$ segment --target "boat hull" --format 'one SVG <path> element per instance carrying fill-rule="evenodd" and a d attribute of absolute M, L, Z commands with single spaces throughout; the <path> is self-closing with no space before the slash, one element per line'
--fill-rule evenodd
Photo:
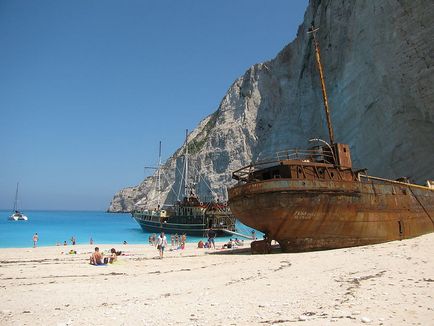
<path fill-rule="evenodd" d="M 185 234 L 190 236 L 201 237 L 206 237 L 209 229 L 208 229 L 206 224 L 194 224 L 162 223 L 160 221 L 147 219 L 139 215 L 135 215 L 133 212 L 133 217 L 140 226 L 144 232 L 151 233 L 159 233 L 164 232 L 168 234 Z M 225 232 L 221 230 L 215 229 L 217 236 L 226 236 Z"/>
<path fill-rule="evenodd" d="M 16 213 L 12 214 L 9 218 L 9 220 L 14 221 L 26 221 L 28 220 L 27 216 L 24 215 L 20 213 L 21 214 L 17 214 Z"/>
<path fill-rule="evenodd" d="M 267 180 L 238 185 L 228 190 L 230 209 L 241 222 L 266 234 L 269 240 L 277 240 L 283 252 L 292 252 L 340 248 L 372 244 L 414 237 L 434 231 L 434 190 L 412 185 L 349 181 L 276 179 Z"/>

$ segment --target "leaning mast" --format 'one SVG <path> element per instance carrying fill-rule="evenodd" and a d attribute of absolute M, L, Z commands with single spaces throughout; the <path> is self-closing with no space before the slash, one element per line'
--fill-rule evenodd
<path fill-rule="evenodd" d="M 161 153 L 162 143 L 160 140 L 159 145 L 159 155 L 158 168 L 157 173 L 158 171 L 158 199 L 157 201 L 158 207 L 160 210 L 161 200 Z"/>
<path fill-rule="evenodd" d="M 316 28 L 312 25 L 309 29 L 308 34 L 312 34 L 313 38 L 314 48 L 315 46 L 315 54 L 317 66 L 319 73 L 321 85 L 323 99 L 326 117 L 329 135 L 330 141 L 330 145 L 333 146 L 335 142 L 334 141 L 334 134 L 332 125 L 331 120 L 326 89 L 324 75 L 322 66 L 321 62 L 319 45 L 318 41 L 316 37 L 316 33 L 320 28 Z"/>

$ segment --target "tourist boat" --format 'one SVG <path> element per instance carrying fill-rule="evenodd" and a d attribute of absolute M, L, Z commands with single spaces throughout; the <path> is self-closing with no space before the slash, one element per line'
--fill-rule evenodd
<path fill-rule="evenodd" d="M 28 217 L 21 213 L 18 209 L 18 197 L 19 183 L 17 183 L 15 198 L 14 203 L 13 213 L 10 215 L 9 220 L 15 221 L 22 220 L 27 221 L 28 219 Z"/>
<path fill-rule="evenodd" d="M 266 238 L 260 242 L 252 242 L 252 251 L 269 252 L 271 240 L 277 240 L 283 252 L 292 252 L 339 248 L 373 244 L 419 236 L 434 231 L 434 188 L 431 181 L 427 181 L 427 186 L 412 184 L 405 178 L 391 180 L 367 175 L 366 170 L 353 170 L 349 146 L 345 144 L 335 143 L 328 105 L 326 90 L 320 58 L 319 46 L 315 34 L 318 29 L 311 28 L 309 32 L 313 35 L 317 67 L 319 72 L 330 140 L 330 143 L 315 138 L 319 145 L 304 151 L 296 150 L 277 153 L 273 159 L 260 161 L 233 172 L 233 178 L 239 182 L 228 190 L 230 208 L 241 222 L 264 233 Z"/>
<path fill-rule="evenodd" d="M 212 227 L 218 236 L 233 234 L 237 234 L 235 231 L 235 219 L 226 203 L 215 201 L 206 201 L 202 202 L 199 197 L 195 194 L 194 185 L 188 182 L 188 146 L 186 137 L 183 174 L 182 179 L 185 186 L 185 193 L 183 198 L 172 205 L 160 205 L 160 199 L 159 197 L 156 209 L 133 210 L 132 216 L 145 232 L 150 233 L 158 233 L 163 232 L 171 234 L 184 234 L 192 236 L 204 237 L 207 236 L 208 230 Z M 157 183 L 158 193 L 160 193 L 161 177 L 161 141 L 160 148 L 159 163 L 157 168 Z"/>

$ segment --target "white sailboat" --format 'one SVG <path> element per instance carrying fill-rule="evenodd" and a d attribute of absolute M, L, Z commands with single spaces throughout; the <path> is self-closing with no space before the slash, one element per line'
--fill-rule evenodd
<path fill-rule="evenodd" d="M 13 212 L 9 218 L 9 220 L 18 221 L 18 220 L 22 220 L 27 221 L 28 219 L 28 217 L 21 213 L 18 209 L 18 195 L 19 183 L 17 183 L 16 192 L 15 196 Z"/>

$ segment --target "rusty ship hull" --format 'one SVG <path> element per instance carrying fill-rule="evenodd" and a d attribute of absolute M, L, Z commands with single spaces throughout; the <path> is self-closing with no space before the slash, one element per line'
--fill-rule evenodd
<path fill-rule="evenodd" d="M 228 190 L 229 204 L 232 212 L 242 223 L 259 230 L 265 234 L 265 240 L 252 244 L 252 251 L 268 253 L 272 239 L 278 241 L 284 252 L 340 248 L 373 244 L 415 237 L 434 231 L 434 190 L 431 182 L 427 181 L 427 187 L 411 184 L 407 178 L 392 180 L 368 176 L 365 170 L 353 170 L 349 145 L 335 142 L 322 65 L 318 40 L 316 35 L 319 29 L 312 26 L 308 32 L 311 36 L 319 75 L 329 136 L 329 143 L 317 138 L 308 140 L 321 144 L 306 150 L 296 150 L 277 152 L 273 158 L 253 163 L 234 172 L 231 176 L 239 182 Z"/>
<path fill-rule="evenodd" d="M 368 179 L 364 182 L 360 181 L 332 180 L 317 180 L 271 179 L 237 185 L 229 190 L 230 206 L 233 213 L 239 218 L 241 222 L 262 232 L 270 239 L 277 240 L 283 252 L 291 252 L 341 248 L 379 243 L 415 237 L 434 231 L 434 190 L 425 187 L 397 182 Z"/>

